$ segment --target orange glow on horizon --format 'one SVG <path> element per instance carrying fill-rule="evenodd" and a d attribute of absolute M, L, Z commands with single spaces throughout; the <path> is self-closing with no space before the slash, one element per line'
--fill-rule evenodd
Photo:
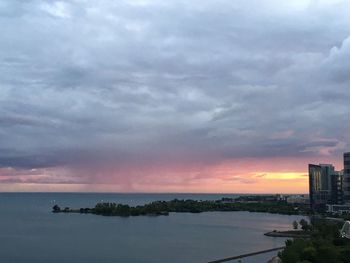
<path fill-rule="evenodd" d="M 295 180 L 299 179 L 303 180 L 303 179 L 307 178 L 308 175 L 306 173 L 300 172 L 263 172 L 261 173 L 257 173 L 254 177 L 263 178 L 267 180 Z"/>

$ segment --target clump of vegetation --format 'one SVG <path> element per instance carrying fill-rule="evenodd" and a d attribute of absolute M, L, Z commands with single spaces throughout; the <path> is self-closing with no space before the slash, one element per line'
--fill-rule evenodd
<path fill-rule="evenodd" d="M 296 230 L 298 229 L 299 225 L 297 221 L 293 221 L 293 229 Z"/>
<path fill-rule="evenodd" d="M 320 220 L 311 225 L 306 220 L 299 223 L 304 231 L 311 231 L 311 239 L 302 239 L 286 240 L 286 247 L 279 255 L 281 258 L 283 263 L 350 263 L 350 241 L 346 239 L 341 238 L 339 230 L 341 226 L 336 223 L 324 220 Z"/>
<path fill-rule="evenodd" d="M 55 213 L 60 212 L 61 212 L 61 209 L 57 204 L 53 206 L 53 212 L 57 212 Z"/>
<path fill-rule="evenodd" d="M 308 223 L 309 222 L 304 219 L 301 219 L 299 222 L 299 224 L 302 230 L 307 231 L 311 231 L 312 229 L 312 225 Z"/>

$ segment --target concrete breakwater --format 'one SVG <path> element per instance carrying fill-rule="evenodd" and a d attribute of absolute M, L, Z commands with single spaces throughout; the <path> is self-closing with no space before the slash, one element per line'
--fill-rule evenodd
<path fill-rule="evenodd" d="M 219 263 L 226 262 L 234 260 L 238 260 L 244 258 L 253 256 L 261 254 L 270 252 L 275 251 L 281 250 L 285 248 L 285 246 L 281 246 L 283 247 L 279 247 L 265 250 L 249 253 L 236 256 L 226 258 L 212 261 L 208 262 L 209 263 Z M 278 262 L 277 260 L 276 262 Z"/>
<path fill-rule="evenodd" d="M 298 230 L 290 230 L 288 231 L 274 231 L 268 232 L 264 234 L 266 236 L 275 237 L 279 237 L 296 238 L 308 238 L 310 237 L 310 233 L 308 231 Z"/>

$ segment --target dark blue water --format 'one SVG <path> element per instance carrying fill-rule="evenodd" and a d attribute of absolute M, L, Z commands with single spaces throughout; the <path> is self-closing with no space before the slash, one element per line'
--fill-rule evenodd
<path fill-rule="evenodd" d="M 105 201 L 125 203 L 133 205 L 140 204 L 155 200 L 190 199 L 207 200 L 233 196 L 229 195 L 157 194 L 103 194 L 61 193 L 0 193 L 0 262 L 7 263 L 29 263 L 72 262 L 77 263 L 108 262 L 203 262 L 280 246 L 284 244 L 285 239 L 266 237 L 262 233 L 276 229 L 280 230 L 290 229 L 293 220 L 300 220 L 302 217 L 260 213 L 238 212 L 211 212 L 198 214 L 182 213 L 172 213 L 168 216 L 151 217 L 145 216 L 124 218 L 118 217 L 106 217 L 87 214 L 51 214 L 51 207 L 56 203 L 63 207 L 68 206 L 76 208 L 93 206 L 100 201 Z M 266 262 L 276 252 L 249 258 L 241 262 L 259 263 Z"/>

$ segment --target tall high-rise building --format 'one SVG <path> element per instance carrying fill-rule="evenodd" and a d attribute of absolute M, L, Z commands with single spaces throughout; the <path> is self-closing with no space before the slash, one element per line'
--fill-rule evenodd
<path fill-rule="evenodd" d="M 322 169 L 321 165 L 309 164 L 309 191 L 310 203 L 312 210 L 316 210 L 320 207 L 325 206 L 327 202 L 329 199 L 330 192 L 328 188 L 328 181 L 326 177 L 325 179 L 325 174 L 322 170 Z"/>
<path fill-rule="evenodd" d="M 346 152 L 348 153 L 344 153 L 344 179 L 343 183 L 344 201 L 346 203 L 350 203 L 350 152 Z"/>
<path fill-rule="evenodd" d="M 317 165 L 313 164 L 309 164 L 309 188 L 310 204 L 312 209 L 315 210 L 325 209 L 326 204 L 342 204 L 343 199 L 342 184 L 343 182 L 342 177 L 342 173 L 335 171 L 334 166 L 330 164 L 321 164 Z"/>
<path fill-rule="evenodd" d="M 316 205 L 316 198 L 317 200 L 316 194 L 321 188 L 321 167 L 318 165 L 310 164 L 308 165 L 309 173 L 309 191 L 310 205 L 312 210 L 314 210 Z"/>
<path fill-rule="evenodd" d="M 334 172 L 331 176 L 331 204 L 339 204 L 337 205 L 343 204 L 343 171 L 334 171 Z"/>

